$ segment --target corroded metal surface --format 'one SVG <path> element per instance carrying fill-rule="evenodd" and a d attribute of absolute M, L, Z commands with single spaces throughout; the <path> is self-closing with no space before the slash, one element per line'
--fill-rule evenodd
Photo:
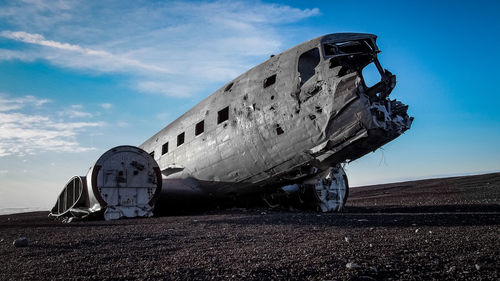
<path fill-rule="evenodd" d="M 228 83 L 142 144 L 141 148 L 153 154 L 165 177 L 161 198 L 174 198 L 180 194 L 194 193 L 209 198 L 228 198 L 253 193 L 281 193 L 280 187 L 297 184 L 301 189 L 328 180 L 327 175 L 333 169 L 338 169 L 339 164 L 354 160 L 380 147 L 403 133 L 410 128 L 413 118 L 406 113 L 408 107 L 398 101 L 389 99 L 389 95 L 395 86 L 397 78 L 388 71 L 383 69 L 377 58 L 378 51 L 375 34 L 331 34 L 311 40 L 272 57 Z M 369 64 L 374 64 L 380 75 L 380 81 L 371 87 L 366 85 L 362 70 Z M 316 200 L 315 206 L 324 211 L 331 211 L 341 209 L 336 207 L 327 207 L 322 200 Z M 203 121 L 203 131 L 198 127 Z M 182 144 L 177 140 L 182 134 Z M 182 183 L 188 179 L 190 183 Z"/>
<path fill-rule="evenodd" d="M 60 218 L 82 218 L 91 215 L 102 214 L 106 220 L 124 217 L 149 217 L 153 215 L 153 208 L 161 189 L 161 180 L 160 171 L 157 164 L 151 156 L 141 149 L 133 146 L 119 146 L 111 149 L 102 155 L 90 169 L 86 177 L 73 177 L 62 192 L 49 216 Z"/>

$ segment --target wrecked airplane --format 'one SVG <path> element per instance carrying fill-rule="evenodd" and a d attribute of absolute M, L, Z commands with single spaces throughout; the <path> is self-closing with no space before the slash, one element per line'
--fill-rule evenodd
<path fill-rule="evenodd" d="M 396 76 L 382 68 L 377 56 L 376 36 L 371 34 L 341 33 L 327 35 L 313 39 L 274 56 L 228 83 L 140 145 L 134 152 L 141 156 L 133 160 L 146 171 L 139 181 L 133 175 L 139 169 L 128 160 L 97 171 L 92 177 L 72 179 L 65 190 L 72 184 L 82 186 L 81 195 L 87 199 L 78 202 L 67 198 L 69 202 L 62 206 L 64 189 L 51 213 L 60 216 L 79 216 L 81 208 L 90 213 L 104 210 L 106 219 L 136 216 L 149 216 L 156 201 L 155 210 L 177 208 L 198 202 L 223 202 L 234 201 L 256 194 L 270 206 L 289 205 L 298 208 L 314 209 L 324 212 L 340 211 L 346 202 L 349 188 L 347 177 L 342 167 L 343 163 L 352 161 L 384 145 L 409 129 L 413 120 L 407 113 L 408 105 L 388 98 L 396 83 Z M 375 65 L 381 80 L 370 87 L 366 84 L 362 69 L 371 64 Z M 144 199 L 124 200 L 130 181 L 134 181 L 137 195 Z M 90 179 L 92 188 L 82 183 Z M 107 196 L 114 196 L 114 200 L 103 200 Z"/>

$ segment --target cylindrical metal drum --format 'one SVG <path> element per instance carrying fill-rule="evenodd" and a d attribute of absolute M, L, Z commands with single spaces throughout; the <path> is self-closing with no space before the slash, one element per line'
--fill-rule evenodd
<path fill-rule="evenodd" d="M 132 146 L 119 146 L 109 150 L 100 157 L 90 169 L 86 177 L 75 176 L 70 179 L 59 196 L 49 216 L 59 218 L 69 218 L 68 222 L 73 218 L 82 218 L 102 212 L 106 220 L 117 219 L 123 217 L 149 217 L 153 215 L 153 208 L 160 194 L 162 185 L 161 171 L 153 157 L 140 148 Z"/>
<path fill-rule="evenodd" d="M 162 182 L 161 177 L 161 172 L 155 160 L 146 152 L 138 147 L 130 146 L 119 146 L 109 150 L 100 157 L 90 169 L 87 175 L 89 194 L 90 210 L 95 211 L 105 208 L 104 213 L 105 220 L 116 219 L 122 217 L 148 217 L 153 215 L 153 210 L 154 204 L 160 194 Z"/>

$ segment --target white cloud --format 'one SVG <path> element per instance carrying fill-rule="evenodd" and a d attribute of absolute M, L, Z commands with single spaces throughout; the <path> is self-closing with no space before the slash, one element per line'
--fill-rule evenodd
<path fill-rule="evenodd" d="M 23 51 L 19 51 L 6 49 L 0 48 L 0 60 L 19 60 L 23 61 L 28 62 L 34 61 L 37 57 L 37 54 L 33 53 L 28 53 Z"/>
<path fill-rule="evenodd" d="M 201 1 L 191 2 L 171 1 L 165 2 L 133 1 L 124 6 L 122 1 L 44 1 L 40 0 L 4 5 L 0 11 L 0 21 L 6 22 L 9 30 L 1 31 L 0 36 L 9 40 L 26 43 L 21 50 L 8 49 L 0 54 L 0 60 L 15 59 L 27 61 L 42 59 L 60 66 L 100 73 L 126 73 L 132 87 L 140 91 L 158 93 L 178 97 L 209 94 L 205 90 L 221 84 L 233 78 L 288 46 L 287 40 L 294 35 L 287 30 L 287 25 L 320 14 L 319 9 L 300 9 L 284 5 L 239 1 Z"/>
<path fill-rule="evenodd" d="M 59 116 L 64 116 L 72 119 L 77 118 L 91 118 L 95 115 L 92 115 L 92 113 L 89 113 L 82 110 L 83 108 L 83 106 L 79 104 L 74 104 L 69 108 L 58 112 Z"/>
<path fill-rule="evenodd" d="M 32 105 L 41 106 L 49 101 L 29 96 L 10 99 L 4 96 L 0 96 L 0 106 L 3 110 L 0 111 L 0 157 L 10 155 L 19 155 L 34 154 L 44 151 L 67 152 L 79 152 L 91 150 L 94 148 L 86 147 L 82 147 L 78 142 L 78 134 L 87 128 L 104 126 L 103 122 L 73 122 L 57 121 L 48 116 L 32 114 L 25 114 L 17 111 L 28 105 Z"/>
<path fill-rule="evenodd" d="M 33 96 L 28 95 L 20 98 L 7 99 L 5 94 L 0 94 L 0 112 L 4 112 L 8 111 L 17 110 L 22 108 L 26 106 L 32 106 L 39 107 L 46 103 L 50 102 L 50 100 L 46 99 L 38 99 Z"/>
<path fill-rule="evenodd" d="M 104 109 L 108 110 L 112 108 L 112 104 L 110 103 L 102 103 L 98 105 Z"/>
<path fill-rule="evenodd" d="M 83 111 L 83 106 L 78 104 L 76 105 L 71 105 L 71 108 L 66 109 L 59 112 L 58 113 L 59 116 L 64 116 L 72 119 L 77 118 L 92 118 L 93 116 L 93 114 Z"/>
<path fill-rule="evenodd" d="M 94 116 L 90 113 L 81 111 L 73 110 L 72 110 L 66 113 L 72 118 L 90 118 Z"/>
<path fill-rule="evenodd" d="M 121 128 L 124 128 L 129 126 L 129 124 L 127 122 L 121 121 L 117 123 L 117 126 Z"/>
<path fill-rule="evenodd" d="M 82 46 L 49 40 L 46 40 L 43 35 L 39 34 L 28 33 L 23 31 L 11 32 L 13 31 L 0 31 L 0 36 L 14 40 L 37 45 L 58 49 L 65 51 L 80 53 L 83 57 L 74 62 L 71 66 L 85 68 L 98 68 L 105 69 L 109 71 L 119 71 L 124 68 L 142 68 L 146 70 L 161 73 L 169 73 L 170 71 L 163 67 L 141 63 L 140 61 L 124 56 L 116 55 L 105 51 L 82 47 Z M 63 57 L 61 61 L 65 62 Z"/>

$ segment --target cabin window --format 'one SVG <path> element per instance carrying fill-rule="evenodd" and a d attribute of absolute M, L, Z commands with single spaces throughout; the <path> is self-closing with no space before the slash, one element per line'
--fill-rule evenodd
<path fill-rule="evenodd" d="M 276 74 L 273 75 L 269 77 L 264 80 L 263 87 L 266 88 L 272 85 L 276 82 Z"/>
<path fill-rule="evenodd" d="M 204 120 L 201 121 L 195 125 L 195 136 L 199 135 L 204 132 Z"/>
<path fill-rule="evenodd" d="M 185 139 L 185 133 L 183 132 L 177 136 L 177 146 L 179 146 L 183 144 Z"/>
<path fill-rule="evenodd" d="M 148 154 L 154 159 L 154 151 L 153 151 Z"/>
<path fill-rule="evenodd" d="M 284 133 L 284 131 L 279 124 L 276 124 L 276 131 L 277 135 L 280 135 Z"/>
<path fill-rule="evenodd" d="M 168 154 L 168 142 L 167 142 L 163 144 L 162 147 L 162 155 L 166 154 L 167 152 Z"/>
<path fill-rule="evenodd" d="M 312 77 L 315 73 L 315 67 L 319 64 L 320 60 L 319 48 L 314 48 L 300 55 L 298 63 L 298 71 L 300 75 L 301 81 L 301 85 L 302 85 Z"/>
<path fill-rule="evenodd" d="M 232 81 L 231 83 L 226 86 L 224 90 L 225 92 L 226 90 L 226 92 L 230 90 L 234 84 Z"/>
<path fill-rule="evenodd" d="M 219 124 L 229 119 L 229 107 L 225 107 L 225 108 L 219 111 L 218 110 L 217 124 Z"/>

